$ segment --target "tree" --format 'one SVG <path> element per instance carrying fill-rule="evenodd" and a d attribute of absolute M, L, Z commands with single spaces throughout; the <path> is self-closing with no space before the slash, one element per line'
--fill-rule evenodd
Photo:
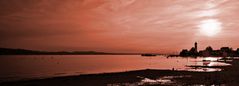
<path fill-rule="evenodd" d="M 213 48 L 210 46 L 208 46 L 206 49 L 206 51 L 211 51 L 209 52 L 213 51 Z"/>
<path fill-rule="evenodd" d="M 180 53 L 180 56 L 189 56 L 189 51 L 187 49 L 183 49 Z"/>
<path fill-rule="evenodd" d="M 239 55 L 239 48 L 237 48 L 236 53 L 238 57 Z"/>

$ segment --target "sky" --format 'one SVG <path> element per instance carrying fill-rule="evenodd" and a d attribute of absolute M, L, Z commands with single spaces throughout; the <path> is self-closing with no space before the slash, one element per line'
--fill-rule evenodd
<path fill-rule="evenodd" d="M 189 49 L 193 46 L 194 42 L 198 41 L 198 49 L 204 49 L 209 45 L 216 49 L 225 46 L 233 47 L 235 50 L 239 45 L 239 28 L 239 0 L 0 0 L 0 47 L 11 48 L 20 48 L 37 50 L 58 51 L 66 50 L 69 51 L 88 51 L 121 52 L 143 52 L 166 53 L 176 53 L 185 48 Z"/>

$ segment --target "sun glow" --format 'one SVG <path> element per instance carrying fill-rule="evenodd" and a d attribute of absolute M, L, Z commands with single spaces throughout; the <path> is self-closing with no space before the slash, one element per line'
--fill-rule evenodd
<path fill-rule="evenodd" d="M 201 29 L 199 29 L 201 34 L 212 37 L 213 36 L 214 36 L 220 32 L 222 27 L 221 26 L 221 22 L 217 21 L 219 20 L 213 19 L 209 19 L 201 21 L 198 27 Z"/>

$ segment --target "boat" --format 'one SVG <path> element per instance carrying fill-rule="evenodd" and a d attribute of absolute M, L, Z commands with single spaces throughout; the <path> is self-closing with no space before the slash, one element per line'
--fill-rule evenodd
<path fill-rule="evenodd" d="M 158 56 L 155 54 L 141 54 L 141 56 Z"/>

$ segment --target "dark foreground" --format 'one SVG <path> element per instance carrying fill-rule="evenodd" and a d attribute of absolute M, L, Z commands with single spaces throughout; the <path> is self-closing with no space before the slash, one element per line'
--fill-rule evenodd
<path fill-rule="evenodd" d="M 239 85 L 239 60 L 233 60 L 235 61 L 231 62 L 232 66 L 223 68 L 225 70 L 218 72 L 193 72 L 183 71 L 163 70 L 151 70 L 153 69 L 140 70 L 125 72 L 114 73 L 96 74 L 82 75 L 76 76 L 58 77 L 45 79 L 41 79 L 22 81 L 8 82 L 0 83 L 0 86 L 127 86 L 148 85 L 155 85 L 153 86 L 160 85 L 220 85 L 235 86 Z M 163 82 L 166 81 L 170 80 L 170 82 L 166 83 Z M 164 77 L 164 79 L 161 78 Z"/>

